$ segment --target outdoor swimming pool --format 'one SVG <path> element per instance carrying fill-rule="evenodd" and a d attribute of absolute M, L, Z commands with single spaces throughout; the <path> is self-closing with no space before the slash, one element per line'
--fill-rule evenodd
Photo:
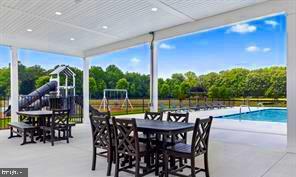
<path fill-rule="evenodd" d="M 255 111 L 241 114 L 237 114 L 222 116 L 216 117 L 219 118 L 228 119 L 241 120 L 258 121 L 277 122 L 286 123 L 287 121 L 287 109 L 264 109 L 266 110 Z"/>

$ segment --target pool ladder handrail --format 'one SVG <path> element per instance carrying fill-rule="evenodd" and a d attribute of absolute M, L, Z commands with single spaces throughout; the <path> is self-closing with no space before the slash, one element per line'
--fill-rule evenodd
<path fill-rule="evenodd" d="M 240 112 L 238 113 L 242 114 L 242 109 L 243 107 L 247 107 L 250 113 L 251 111 L 251 109 L 249 105 L 240 105 Z"/>

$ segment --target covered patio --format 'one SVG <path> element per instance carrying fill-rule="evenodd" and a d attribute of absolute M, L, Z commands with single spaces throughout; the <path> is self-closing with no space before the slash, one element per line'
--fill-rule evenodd
<path fill-rule="evenodd" d="M 77 126 L 73 131 L 74 138 L 69 145 L 61 143 L 52 148 L 45 144 L 19 146 L 17 140 L 7 141 L 8 131 L 0 131 L 0 142 L 1 156 L 0 167 L 29 167 L 31 176 L 79 176 L 105 176 L 106 163 L 105 159 L 97 161 L 97 171 L 91 171 L 91 140 L 89 116 L 89 70 L 92 57 L 146 43 L 150 44 L 150 111 L 158 111 L 158 70 L 157 43 L 162 40 L 192 33 L 199 32 L 280 13 L 285 13 L 287 20 L 287 88 L 288 112 L 287 135 L 257 133 L 259 132 L 227 130 L 215 126 L 210 137 L 210 166 L 211 176 L 221 177 L 236 176 L 290 177 L 294 175 L 296 164 L 296 91 L 296 50 L 296 0 L 260 0 L 204 1 L 195 0 L 187 1 L 163 0 L 134 1 L 130 0 L 114 1 L 90 1 L 80 0 L 62 1 L 58 0 L 48 1 L 37 0 L 33 1 L 9 0 L 1 0 L 0 5 L 0 45 L 10 46 L 11 52 L 11 121 L 18 122 L 17 112 L 19 108 L 18 49 L 22 48 L 79 57 L 83 60 L 83 124 Z"/>
<path fill-rule="evenodd" d="M 292 153 L 287 153 L 285 149 L 286 140 L 286 136 L 282 135 L 258 133 L 245 131 L 238 131 L 215 128 L 215 123 L 211 133 L 210 142 L 209 157 L 210 175 L 213 177 L 227 177 L 231 176 L 244 177 L 291 177 L 295 174 L 296 160 L 296 155 Z M 4 168 L 18 167 L 21 168 L 25 167 L 29 169 L 29 175 L 37 177 L 41 175 L 45 177 L 50 177 L 54 176 L 58 177 L 69 176 L 77 177 L 86 176 L 106 176 L 106 170 L 107 166 L 106 159 L 97 157 L 97 165 L 95 171 L 91 171 L 91 161 L 92 155 L 91 138 L 89 135 L 89 125 L 77 125 L 73 131 L 74 138 L 70 140 L 70 145 L 63 142 L 59 143 L 52 147 L 47 143 L 45 144 L 41 143 L 22 146 L 19 146 L 19 139 L 7 140 L 7 136 L 10 132 L 6 130 L 0 132 L 1 148 L 1 157 L 0 166 Z M 197 166 L 203 166 L 202 159 L 196 159 Z M 131 176 L 130 174 L 120 173 L 120 176 L 124 177 Z M 205 176 L 201 172 L 198 177 Z M 154 176 L 153 172 L 148 177 Z M 112 171 L 111 176 L 115 173 Z"/>

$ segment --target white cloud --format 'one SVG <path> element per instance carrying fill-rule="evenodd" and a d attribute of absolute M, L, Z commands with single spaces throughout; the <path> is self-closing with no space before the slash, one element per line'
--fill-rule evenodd
<path fill-rule="evenodd" d="M 136 66 L 142 61 L 138 58 L 135 57 L 131 59 L 130 62 L 132 66 Z"/>
<path fill-rule="evenodd" d="M 271 48 L 265 47 L 267 48 L 261 48 L 255 45 L 251 45 L 253 46 L 250 46 L 244 49 L 246 50 L 246 51 L 251 53 L 260 52 L 266 53 L 271 51 Z"/>
<path fill-rule="evenodd" d="M 241 33 L 242 34 L 254 32 L 257 30 L 257 27 L 253 25 L 250 25 L 246 23 L 244 24 L 238 24 L 231 27 L 228 31 L 229 32 Z"/>
<path fill-rule="evenodd" d="M 274 29 L 278 24 L 279 23 L 273 20 L 267 20 L 263 22 L 267 25 L 271 25 Z"/>
<path fill-rule="evenodd" d="M 271 48 L 264 48 L 262 51 L 266 53 L 266 52 L 270 52 L 271 50 Z"/>
<path fill-rule="evenodd" d="M 247 53 L 248 52 L 253 52 L 251 53 L 258 52 L 260 51 L 260 48 L 254 45 L 255 46 L 250 46 L 246 48 Z"/>
<path fill-rule="evenodd" d="M 175 49 L 176 47 L 175 46 L 164 43 L 160 44 L 159 48 L 163 49 L 172 50 L 170 49 Z"/>

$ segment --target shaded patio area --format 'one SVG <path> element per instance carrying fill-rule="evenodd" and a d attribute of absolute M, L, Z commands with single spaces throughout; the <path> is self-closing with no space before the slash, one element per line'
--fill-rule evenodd
<path fill-rule="evenodd" d="M 213 128 L 211 133 L 209 155 L 210 172 L 212 177 L 227 177 L 231 176 L 250 177 L 290 177 L 294 175 L 294 170 L 296 167 L 296 154 L 285 153 L 285 146 L 286 136 L 280 135 L 238 131 L 225 130 Z M 106 159 L 98 157 L 97 162 L 96 171 L 91 171 L 91 163 L 92 153 L 90 129 L 89 125 L 78 125 L 73 131 L 74 138 L 70 140 L 70 145 L 63 142 L 57 142 L 55 146 L 51 147 L 49 143 L 44 144 L 42 143 L 19 146 L 20 139 L 18 138 L 7 140 L 9 131 L 5 130 L 0 132 L 1 159 L 0 164 L 1 167 L 12 167 L 29 168 L 29 176 L 33 177 L 37 177 L 41 176 L 48 177 L 54 176 L 58 177 L 67 176 L 79 177 L 84 176 L 106 176 Z M 203 166 L 201 159 L 196 159 L 197 166 Z M 121 173 L 120 176 L 130 176 L 129 174 Z M 202 173 L 196 176 L 204 176 Z M 113 170 L 111 175 L 115 174 Z M 214 127 L 216 122 L 214 121 Z"/>

